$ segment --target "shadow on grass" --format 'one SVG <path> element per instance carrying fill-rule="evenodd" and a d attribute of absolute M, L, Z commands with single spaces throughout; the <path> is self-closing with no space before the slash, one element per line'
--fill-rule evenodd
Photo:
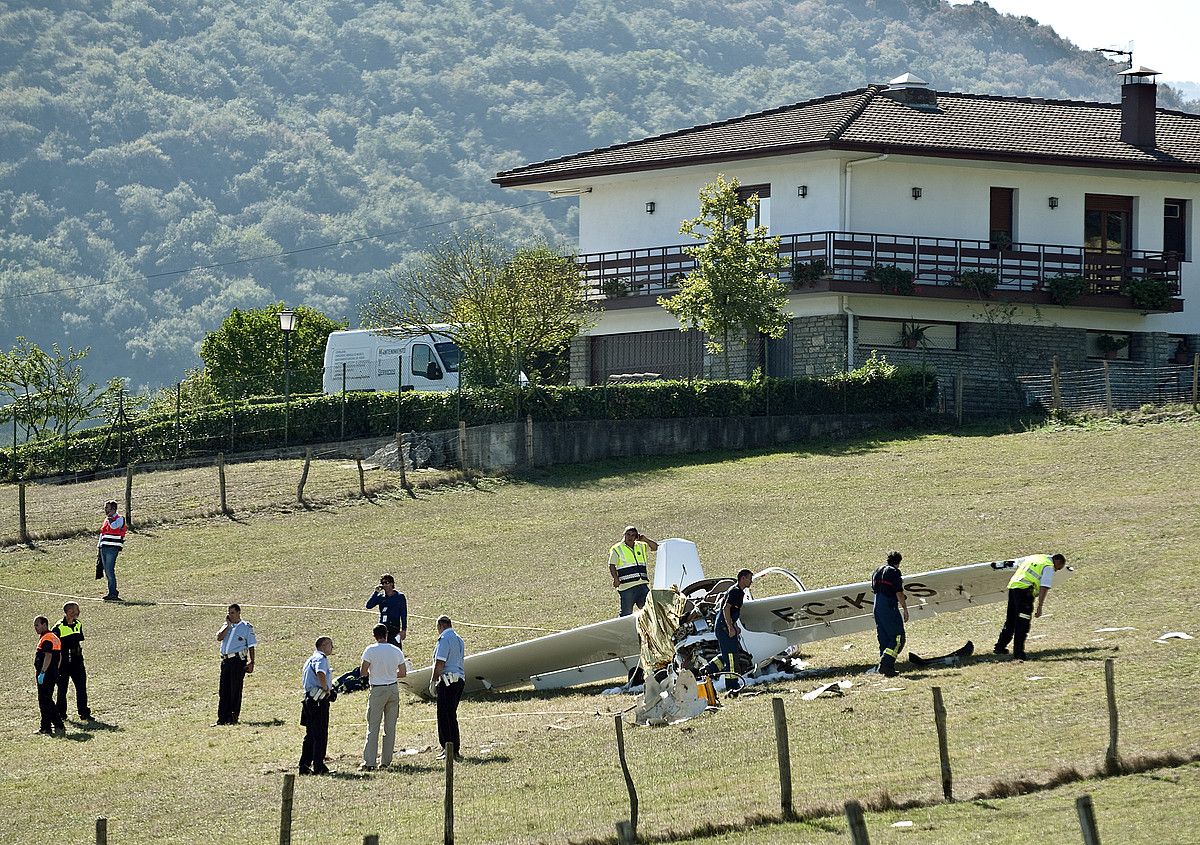
<path fill-rule="evenodd" d="M 719 448 L 708 451 L 677 454 L 620 457 L 579 464 L 566 464 L 544 469 L 525 469 L 513 477 L 516 481 L 551 488 L 583 488 L 600 485 L 610 479 L 635 473 L 642 476 L 667 477 L 682 469 L 718 464 L 732 460 L 770 455 L 817 456 L 852 458 L 887 448 L 895 443 L 916 440 L 933 435 L 952 435 L 962 437 L 987 437 L 1018 433 L 1040 426 L 1045 421 L 1045 416 L 1023 415 L 982 419 L 958 426 L 947 418 L 933 417 L 920 419 L 910 424 L 901 424 L 843 436 L 823 436 L 800 442 L 748 449 Z"/>
<path fill-rule="evenodd" d="M 86 732 L 121 732 L 125 729 L 119 725 L 94 719 L 88 720 L 78 720 L 77 724 L 81 724 Z"/>

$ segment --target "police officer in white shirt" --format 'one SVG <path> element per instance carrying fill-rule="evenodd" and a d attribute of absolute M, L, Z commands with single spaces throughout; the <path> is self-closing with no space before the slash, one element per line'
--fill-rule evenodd
<path fill-rule="evenodd" d="M 437 621 L 438 636 L 433 655 L 434 661 L 430 692 L 436 699 L 437 724 L 441 751 L 437 759 L 445 759 L 448 743 L 453 743 L 455 760 L 462 761 L 459 727 L 457 711 L 465 686 L 465 644 L 452 626 L 451 618 L 443 614 Z"/>
<path fill-rule="evenodd" d="M 314 654 L 306 661 L 302 677 L 304 693 L 301 716 L 301 723 L 306 729 L 299 766 L 299 774 L 328 774 L 329 770 L 325 764 L 328 736 L 329 711 L 332 688 L 332 673 L 328 657 L 333 651 L 333 639 L 327 636 L 321 636 L 316 640 Z"/>
<path fill-rule="evenodd" d="M 255 663 L 256 638 L 253 626 L 241 617 L 240 606 L 235 603 L 229 605 L 225 623 L 215 636 L 220 645 L 221 658 L 217 722 L 213 726 L 238 724 L 240 715 L 244 676 L 253 672 Z"/>
<path fill-rule="evenodd" d="M 389 640 L 389 633 L 386 624 L 377 624 L 373 630 L 375 642 L 364 650 L 361 661 L 360 676 L 369 679 L 370 688 L 367 711 L 367 733 L 363 751 L 363 760 L 358 770 L 367 771 L 375 769 L 377 760 L 382 767 L 390 766 L 392 760 L 399 700 L 398 679 L 405 677 L 407 672 L 406 659 L 402 650 Z M 382 753 L 378 753 L 380 726 L 383 730 Z"/>

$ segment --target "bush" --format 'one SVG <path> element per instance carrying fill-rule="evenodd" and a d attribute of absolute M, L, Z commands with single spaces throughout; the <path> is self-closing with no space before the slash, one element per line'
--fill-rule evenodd
<path fill-rule="evenodd" d="M 1135 306 L 1148 311 L 1162 311 L 1168 309 L 1173 293 L 1173 286 L 1169 281 L 1160 277 L 1147 277 L 1130 280 L 1124 287 L 1124 292 L 1130 296 Z"/>
<path fill-rule="evenodd" d="M 961 272 L 955 280 L 956 284 L 974 293 L 981 298 L 989 298 L 992 292 L 997 286 L 999 282 L 998 274 L 986 271 L 972 270 Z"/>
<path fill-rule="evenodd" d="M 883 292 L 901 295 L 913 295 L 915 292 L 914 275 L 912 271 L 906 270 L 894 265 L 882 265 L 878 264 L 866 272 L 864 277 L 866 281 L 872 281 L 878 283 Z"/>
<path fill-rule="evenodd" d="M 288 424 L 289 442 L 292 446 L 335 441 L 344 438 L 385 437 L 397 431 L 453 430 L 461 419 L 471 426 L 516 421 L 528 415 L 549 421 L 650 419 L 779 414 L 811 414 L 922 411 L 936 399 L 936 382 L 918 370 L 895 366 L 873 355 L 863 366 L 851 372 L 819 378 L 763 379 L 752 381 L 664 381 L 591 387 L 541 386 L 465 390 L 460 393 L 347 393 L 343 412 L 341 394 L 293 397 Z M 18 447 L 18 473 L 27 477 L 50 475 L 68 471 L 89 471 L 118 466 L 124 461 L 143 463 L 224 452 L 233 453 L 280 447 L 283 443 L 284 402 L 239 402 L 182 414 L 177 429 L 173 413 L 139 415 L 119 439 L 106 425 L 72 435 L 67 449 L 59 438 L 36 441 Z M 0 449 L 0 478 L 12 473 L 12 449 Z"/>
<path fill-rule="evenodd" d="M 619 298 L 627 296 L 630 291 L 629 285 L 625 279 L 618 277 L 609 277 L 602 280 L 600 286 L 600 290 L 603 296 L 607 298 Z"/>
<path fill-rule="evenodd" d="M 1062 306 L 1069 305 L 1086 292 L 1089 285 L 1082 275 L 1068 275 L 1064 274 L 1050 278 L 1045 282 L 1044 287 L 1052 303 Z"/>
<path fill-rule="evenodd" d="M 829 273 L 828 263 L 823 259 L 817 258 L 810 262 L 804 262 L 798 259 L 793 260 L 790 269 L 791 282 L 794 289 L 814 286 L 816 281 Z"/>

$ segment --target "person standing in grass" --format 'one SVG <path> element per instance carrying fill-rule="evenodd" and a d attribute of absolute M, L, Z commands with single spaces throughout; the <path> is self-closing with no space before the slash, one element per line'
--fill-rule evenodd
<path fill-rule="evenodd" d="M 362 654 L 359 676 L 369 679 L 370 689 L 367 708 L 367 732 L 363 752 L 363 761 L 358 768 L 361 772 L 375 769 L 377 761 L 384 768 L 392 763 L 399 701 L 398 680 L 406 675 L 406 660 L 403 651 L 390 640 L 387 625 L 380 623 L 373 628 L 375 643 L 367 647 Z M 380 754 L 379 743 L 381 728 L 383 732 L 382 752 Z"/>
<path fill-rule="evenodd" d="M 749 569 L 742 569 L 738 572 L 736 581 L 718 599 L 715 606 L 714 632 L 718 645 L 719 652 L 712 665 L 718 673 L 724 672 L 726 676 L 726 689 L 733 694 L 740 690 L 742 683 L 736 667 L 736 655 L 743 650 L 739 638 L 741 630 L 738 625 L 747 590 L 753 585 L 753 572 Z"/>
<path fill-rule="evenodd" d="M 648 596 L 650 583 L 648 571 L 648 553 L 657 551 L 658 546 L 657 542 L 640 533 L 636 527 L 630 525 L 625 529 L 623 540 L 610 547 L 609 569 L 614 589 L 618 591 L 620 603 L 620 617 L 632 615 L 634 609 L 643 607 Z"/>
<path fill-rule="evenodd" d="M 328 657 L 333 653 L 333 639 L 327 636 L 321 636 L 316 640 L 314 653 L 305 663 L 302 678 L 304 693 L 301 723 L 306 728 L 299 765 L 299 773 L 320 775 L 330 773 L 325 764 L 328 736 L 329 713 L 332 700 L 331 669 Z"/>
<path fill-rule="evenodd" d="M 1026 660 L 1025 643 L 1031 626 L 1032 618 L 1040 618 L 1046 597 L 1052 585 L 1054 572 L 1061 570 L 1066 564 L 1065 556 L 1057 553 L 1052 555 L 1039 554 L 1017 559 L 1015 572 L 1008 584 L 1008 600 L 1005 622 L 993 651 L 997 654 L 1007 654 L 1010 640 L 1013 646 L 1012 652 L 1014 660 Z M 1037 598 L 1036 611 L 1034 607 L 1035 594 Z"/>
<path fill-rule="evenodd" d="M 54 699 L 54 694 L 61 658 L 61 644 L 59 638 L 51 631 L 48 619 L 40 615 L 35 618 L 33 625 L 35 633 L 39 636 L 34 658 L 40 719 L 39 734 L 54 735 L 56 730 L 62 736 L 65 732 L 65 725 L 58 712 Z"/>
<path fill-rule="evenodd" d="M 79 620 L 80 608 L 78 603 L 72 601 L 65 604 L 63 608 L 64 616 L 61 622 L 54 626 L 54 632 L 61 642 L 62 662 L 57 683 L 57 710 L 60 718 L 65 718 L 67 710 L 68 685 L 73 682 L 75 687 L 77 711 L 81 719 L 88 721 L 92 719 L 88 703 L 86 676 L 81 644 L 85 637 Z"/>
<path fill-rule="evenodd" d="M 115 570 L 118 555 L 123 550 L 127 529 L 125 521 L 117 512 L 117 503 L 109 500 L 105 506 L 106 517 L 99 534 L 98 545 L 98 553 L 103 573 L 107 580 L 107 594 L 102 598 L 106 601 L 120 601 Z"/>
<path fill-rule="evenodd" d="M 448 743 L 453 743 L 455 760 L 462 761 L 461 743 L 457 711 L 465 686 L 465 643 L 453 628 L 451 618 L 443 614 L 437 621 L 438 638 L 433 655 L 434 663 L 430 686 L 431 694 L 435 695 L 440 752 L 438 759 L 446 759 Z"/>
<path fill-rule="evenodd" d="M 389 641 L 400 645 L 407 635 L 407 602 L 404 594 L 396 590 L 394 577 L 387 572 L 381 576 L 379 585 L 368 599 L 365 605 L 366 609 L 378 608 L 379 622 L 388 628 Z"/>
<path fill-rule="evenodd" d="M 218 711 L 216 726 L 237 724 L 240 718 L 244 677 L 253 672 L 255 663 L 256 637 L 253 626 L 242 618 L 239 603 L 229 604 L 225 623 L 215 636 L 220 645 L 220 669 Z"/>
<path fill-rule="evenodd" d="M 878 673 L 891 678 L 897 674 L 895 664 L 905 644 L 905 623 L 909 621 L 909 616 L 900 568 L 902 553 L 892 550 L 887 556 L 886 563 L 875 570 L 871 578 L 871 588 L 874 595 L 873 613 L 880 650 Z"/>

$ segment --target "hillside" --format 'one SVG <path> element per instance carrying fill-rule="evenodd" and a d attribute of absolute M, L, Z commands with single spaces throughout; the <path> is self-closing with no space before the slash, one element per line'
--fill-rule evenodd
<path fill-rule="evenodd" d="M 94 816 L 107 815 L 113 843 L 276 842 L 282 774 L 296 766 L 302 732 L 297 721 L 300 669 L 319 634 L 334 637 L 333 672 L 356 665 L 375 618 L 361 606 L 383 570 L 393 573 L 410 601 L 408 652 L 420 667 L 430 660 L 436 615 L 449 612 L 472 652 L 611 617 L 617 606 L 605 566 L 608 546 L 630 520 L 652 536 L 693 538 L 709 576 L 775 565 L 792 567 L 813 589 L 861 581 L 890 547 L 903 550 L 905 573 L 1050 549 L 1064 551 L 1077 573 L 1055 585 L 1033 630 L 1028 664 L 990 654 L 1004 608 L 992 603 L 909 625 L 910 649 L 941 655 L 973 639 L 977 654 L 960 669 L 914 669 L 905 660 L 896 680 L 862 674 L 879 652 L 873 631 L 804 646 L 813 677 L 770 684 L 684 726 L 625 730 L 646 841 L 687 841 L 708 823 L 732 827 L 779 812 L 770 698 L 785 699 L 797 809 L 832 807 L 834 815 L 805 824 L 760 826 L 720 842 L 848 843 L 838 811 L 846 798 L 919 802 L 918 808 L 871 820 L 871 842 L 1079 843 L 1074 796 L 1094 791 L 1104 842 L 1159 845 L 1200 822 L 1200 767 L 1180 766 L 1010 799 L 942 804 L 930 687 L 945 692 L 956 797 L 964 799 L 1019 780 L 1045 785 L 1069 767 L 1090 774 L 1101 762 L 1107 742 L 1104 660 L 1115 657 L 1122 755 L 1200 757 L 1200 639 L 1154 642 L 1163 631 L 1199 632 L 1195 562 L 1200 513 L 1186 492 L 1200 470 L 1197 422 L 1136 426 L 1109 422 L 997 434 L 967 429 L 957 434 L 813 444 L 780 452 L 724 453 L 570 467 L 517 479 L 289 512 L 259 510 L 135 531 L 117 563 L 124 604 L 99 603 L 91 536 L 0 552 L 0 661 L 14 678 L 0 704 L 6 762 L 0 773 L 0 842 L 89 841 Z M 455 768 L 457 840 L 464 843 L 612 842 L 613 824 L 629 805 L 614 749 L 612 716 L 636 702 L 594 686 L 544 693 L 518 689 L 468 696 L 461 707 L 465 763 Z M 366 701 L 360 691 L 333 704 L 330 746 L 334 778 L 300 778 L 296 785 L 294 843 L 357 845 L 368 832 L 391 844 L 440 842 L 444 768 L 434 760 L 434 706 L 406 699 L 401 703 L 397 748 L 409 749 L 390 770 L 359 775 Z M 30 619 L 57 612 L 67 596 L 82 598 L 90 701 L 98 724 L 69 719 L 67 739 L 37 736 Z M 216 631 L 229 601 L 240 601 L 259 638 L 257 669 L 247 680 L 241 726 L 212 729 L 217 691 Z M 854 683 L 841 697 L 801 701 L 816 684 L 846 678 Z M 105 495 L 98 482 L 76 490 L 78 512 L 92 512 Z M 188 471 L 153 482 L 167 499 L 173 484 Z M 757 595 L 769 595 L 783 582 L 760 579 Z M 898 819 L 914 819 L 919 830 L 890 830 Z"/>
<path fill-rule="evenodd" d="M 1065 42 L 1030 19 L 999 15 L 985 5 L 951 7 L 937 0 L 753 0 L 739 3 L 626 0 L 378 3 L 361 0 L 268 0 L 263 2 L 136 0 L 103 6 L 70 0 L 49 8 L 6 6 L 0 24 L 0 346 L 18 335 L 93 347 L 92 376 L 131 375 L 135 385 L 170 383 L 196 361 L 196 343 L 232 308 L 286 298 L 356 321 L 358 301 L 393 267 L 446 229 L 435 223 L 483 214 L 510 239 L 570 233 L 574 203 L 562 199 L 507 213 L 503 207 L 545 198 L 498 189 L 488 181 L 496 171 L 533 160 L 860 86 L 911 69 L 940 89 L 1115 100 L 1114 66 Z M 388 237 L 248 264 L 238 260 L 383 233 Z M 224 265 L 177 276 L 173 271 L 213 263 Z M 1164 90 L 1162 101 L 1178 106 L 1177 95 Z"/>

